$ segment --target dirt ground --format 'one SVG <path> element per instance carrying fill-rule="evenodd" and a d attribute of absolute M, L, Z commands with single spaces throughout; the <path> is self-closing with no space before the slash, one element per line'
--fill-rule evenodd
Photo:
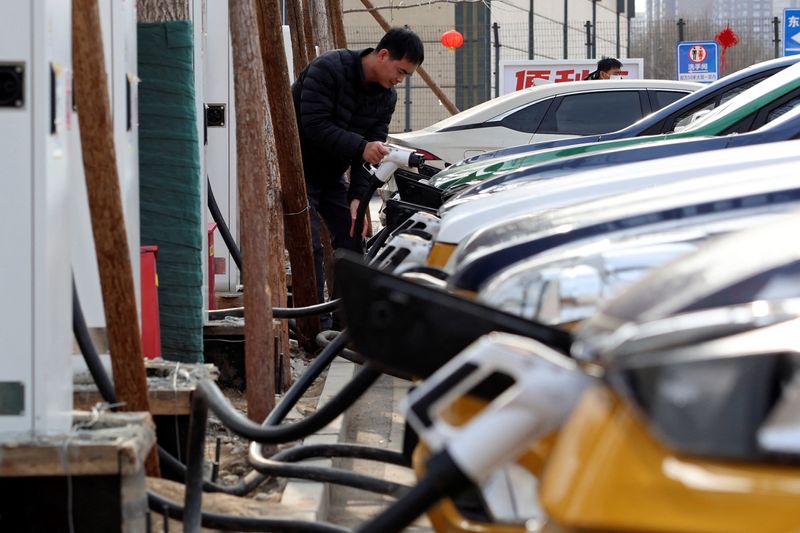
<path fill-rule="evenodd" d="M 209 473 L 216 469 L 215 482 L 225 486 L 235 486 L 251 470 L 247 459 L 249 442 L 226 429 L 214 415 L 210 414 L 208 422 L 206 441 L 206 466 Z M 205 493 L 203 499 L 203 508 L 208 511 L 244 516 L 279 518 L 287 511 L 278 507 L 287 479 L 268 479 L 254 491 L 245 497 L 237 497 L 219 493 Z M 327 371 L 314 382 L 287 418 L 305 416 L 314 411 L 320 396 Z M 148 477 L 148 488 L 176 502 L 183 502 L 183 485 L 166 480 Z M 292 372 L 294 380 L 303 373 L 308 364 L 307 355 L 292 341 Z M 162 514 L 151 513 L 151 532 L 156 533 L 182 530 L 182 522 L 170 520 L 165 530 Z M 246 398 L 242 391 L 231 388 L 224 388 L 223 392 L 239 412 L 246 414 Z M 275 447 L 274 452 L 297 445 L 293 442 Z M 215 467 L 217 442 L 219 442 L 219 463 Z M 204 529 L 203 531 L 217 531 Z"/>

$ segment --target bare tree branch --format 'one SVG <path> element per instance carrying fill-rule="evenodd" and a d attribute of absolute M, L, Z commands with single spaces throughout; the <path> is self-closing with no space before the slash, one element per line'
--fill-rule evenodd
<path fill-rule="evenodd" d="M 365 8 L 351 9 L 343 10 L 343 14 L 376 11 L 390 9 L 394 10 L 421 7 L 444 3 L 448 4 L 467 3 L 478 3 L 476 2 L 486 3 L 485 0 L 431 0 L 413 4 L 395 4 L 384 6 L 377 6 L 369 9 Z"/>

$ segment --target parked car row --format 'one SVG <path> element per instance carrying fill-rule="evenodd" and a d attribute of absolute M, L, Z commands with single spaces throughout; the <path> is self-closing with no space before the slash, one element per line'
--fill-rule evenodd
<path fill-rule="evenodd" d="M 398 136 L 393 140 L 442 160 L 462 158 L 481 148 L 497 149 L 454 164 L 429 177 L 398 170 L 397 190 L 385 204 L 387 225 L 373 242 L 372 263 L 342 257 L 336 267 L 348 330 L 355 349 L 375 367 L 421 380 L 407 401 L 407 421 L 419 437 L 413 463 L 421 480 L 433 471 L 441 483 L 428 514 L 436 531 L 668 531 L 673 532 L 794 531 L 800 521 L 800 417 L 800 342 L 800 252 L 793 244 L 800 227 L 800 57 L 760 63 L 702 88 L 655 85 L 582 85 L 580 94 L 548 85 L 498 100 L 496 110 L 489 103 L 416 134 Z M 587 103 L 594 92 L 638 97 L 629 107 L 647 117 L 608 133 Z M 504 144 L 498 132 L 513 125 L 517 116 L 530 116 L 529 130 Z M 572 125 L 569 132 L 587 137 L 535 142 L 537 135 L 557 135 L 554 125 Z M 659 93 L 679 90 L 691 93 L 659 106 Z M 494 145 L 466 143 L 471 134 L 490 137 Z M 617 115 L 621 122 L 638 119 L 628 112 Z"/>

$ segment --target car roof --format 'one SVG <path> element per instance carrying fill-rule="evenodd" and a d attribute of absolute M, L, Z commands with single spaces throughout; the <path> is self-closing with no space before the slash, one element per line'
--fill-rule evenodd
<path fill-rule="evenodd" d="M 740 109 L 744 109 L 763 99 L 774 99 L 773 92 L 785 93 L 785 87 L 800 86 L 800 63 L 797 63 L 769 77 L 750 88 L 744 91 L 718 107 L 696 122 L 688 127 L 683 131 L 693 131 L 702 129 L 706 125 L 713 123 L 720 117 L 733 113 Z"/>
<path fill-rule="evenodd" d="M 785 68 L 800 61 L 800 55 L 795 55 L 768 60 L 754 64 L 723 77 L 644 117 L 632 124 L 614 132 L 584 137 L 584 142 L 580 137 L 576 138 L 559 139 L 555 141 L 547 141 L 496 150 L 471 158 L 477 161 L 489 159 L 491 157 L 502 157 L 516 153 L 522 154 L 552 147 L 562 147 L 581 143 L 615 139 L 641 135 L 644 131 L 673 114 L 689 109 L 697 103 L 712 94 L 722 90 L 726 87 L 741 80 L 775 69 Z"/>
<path fill-rule="evenodd" d="M 670 80 L 600 80 L 554 83 L 535 86 L 508 94 L 497 97 L 472 107 L 427 127 L 422 131 L 437 131 L 447 128 L 469 124 L 479 124 L 505 113 L 538 100 L 556 95 L 615 89 L 628 90 L 652 89 L 693 91 L 702 88 L 702 84 L 691 82 L 682 82 Z"/>
<path fill-rule="evenodd" d="M 718 137 L 693 137 L 660 141 L 641 145 L 623 146 L 586 154 L 581 154 L 533 165 L 498 174 L 463 191 L 443 204 L 442 210 L 447 211 L 475 196 L 485 196 L 502 192 L 509 189 L 525 186 L 527 180 L 526 176 L 533 178 L 543 172 L 547 176 L 553 175 L 557 176 L 571 172 L 578 172 L 591 168 L 595 165 L 583 168 L 582 164 L 596 162 L 605 166 L 630 163 L 632 161 L 625 161 L 625 153 L 657 153 L 664 152 L 666 146 L 680 146 L 691 145 L 704 146 L 706 142 L 714 139 L 726 144 L 731 139 L 731 135 Z M 738 146 L 748 143 L 768 142 L 772 140 L 790 139 L 789 135 L 800 134 L 800 104 L 755 130 L 738 135 L 736 139 L 741 141 Z M 771 133 L 781 134 L 785 131 L 787 136 L 777 139 L 769 137 Z M 659 155 L 652 158 L 669 157 Z"/>

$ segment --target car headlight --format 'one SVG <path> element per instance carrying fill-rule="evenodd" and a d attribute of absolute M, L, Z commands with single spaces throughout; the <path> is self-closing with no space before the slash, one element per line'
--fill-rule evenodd
<path fill-rule="evenodd" d="M 477 300 L 507 312 L 552 325 L 563 325 L 589 318 L 601 304 L 614 296 L 653 268 L 696 249 L 696 242 L 673 242 L 623 248 L 611 248 L 584 255 L 584 247 L 567 256 L 552 260 L 537 258 L 516 265 L 496 276 L 481 289 Z M 608 243 L 598 243 L 594 247 L 608 247 Z"/>
<path fill-rule="evenodd" d="M 800 449 L 796 439 L 800 433 L 800 422 L 795 411 L 792 421 L 788 422 L 781 410 L 786 410 L 786 405 L 796 405 L 798 377 L 800 373 L 800 352 L 796 332 L 800 322 L 796 317 L 791 319 L 699 343 L 689 334 L 684 341 L 676 343 L 675 331 L 665 334 L 666 346 L 614 358 L 608 364 L 606 378 L 610 384 L 632 402 L 645 417 L 652 431 L 663 441 L 680 452 L 719 458 L 744 460 L 763 459 L 777 450 L 797 453 Z M 794 434 L 794 448 L 787 445 L 786 433 Z"/>

